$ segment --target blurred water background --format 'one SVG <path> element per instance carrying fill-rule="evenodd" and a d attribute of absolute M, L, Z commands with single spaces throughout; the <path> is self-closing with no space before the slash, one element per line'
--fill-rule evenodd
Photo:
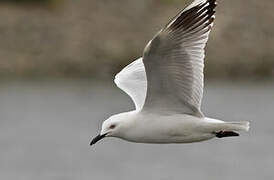
<path fill-rule="evenodd" d="M 249 133 L 242 133 L 240 138 L 217 139 L 201 143 L 177 145 L 160 145 L 134 144 L 115 139 L 106 139 L 92 148 L 88 146 L 92 137 L 98 133 L 103 120 L 116 113 L 134 109 L 131 99 L 117 88 L 112 81 L 114 75 L 124 66 L 140 56 L 145 45 L 158 30 L 187 3 L 192 1 L 176 0 L 99 0 L 2 0 L 0 4 L 0 179 L 15 180 L 44 180 L 48 179 L 61 180 L 91 179 L 102 180 L 115 179 L 124 180 L 155 179 L 159 180 L 186 179 L 224 180 L 237 179 L 248 180 L 273 179 L 274 157 L 274 125 L 273 121 L 274 99 L 274 11 L 274 0 L 240 0 L 219 1 L 217 11 L 215 24 L 207 47 L 206 66 L 206 85 L 202 109 L 208 117 L 214 117 L 229 121 L 246 120 L 251 121 L 251 129 Z"/>
<path fill-rule="evenodd" d="M 45 180 L 49 179 L 60 180 L 86 180 L 90 179 L 103 180 L 110 180 L 117 179 L 121 180 L 158 179 L 164 180 L 177 179 L 189 179 L 222 180 L 239 179 L 246 180 L 273 179 L 273 172 L 274 162 L 273 158 L 274 144 L 273 138 L 274 134 L 273 127 L 274 85 L 267 83 L 232 83 L 208 82 L 206 87 L 203 108 L 206 115 L 230 121 L 247 120 L 251 121 L 251 129 L 249 133 L 242 133 L 239 138 L 216 139 L 202 143 L 174 145 L 151 145 L 130 143 L 113 138 L 106 139 L 92 147 L 88 146 L 91 140 L 99 131 L 102 121 L 113 114 L 133 109 L 133 104 L 127 96 L 113 85 L 109 83 L 101 83 L 78 79 L 73 81 L 54 80 L 56 81 L 33 81 L 1 82 L 0 91 L 0 113 L 1 117 L 0 136 L 0 178 L 12 180 Z"/>

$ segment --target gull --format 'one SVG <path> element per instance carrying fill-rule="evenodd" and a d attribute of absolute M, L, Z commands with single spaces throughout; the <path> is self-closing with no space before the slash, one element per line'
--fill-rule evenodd
<path fill-rule="evenodd" d="M 248 131 L 249 127 L 249 122 L 244 121 L 236 122 L 226 122 L 221 120 L 205 117 L 200 108 L 203 94 L 204 74 L 203 75 L 204 63 L 204 49 L 208 39 L 215 17 L 216 0 L 194 0 L 191 4 L 184 9 L 176 16 L 163 28 L 149 42 L 144 49 L 143 56 L 127 66 L 115 76 L 115 82 L 117 86 L 130 96 L 134 103 L 136 108 L 135 110 L 114 115 L 103 122 L 100 134 L 93 139 L 90 144 L 91 145 L 106 137 L 116 137 L 130 142 L 163 144 L 174 143 L 190 143 L 203 141 L 211 139 L 215 137 L 220 138 L 234 136 L 239 136 L 238 131 Z"/>

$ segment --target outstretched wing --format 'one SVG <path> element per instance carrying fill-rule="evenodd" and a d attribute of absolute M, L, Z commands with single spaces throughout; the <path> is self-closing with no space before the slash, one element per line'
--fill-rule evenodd
<path fill-rule="evenodd" d="M 147 82 L 145 70 L 142 58 L 139 58 L 139 59 L 133 62 L 120 71 L 115 77 L 115 81 L 116 85 L 130 96 L 134 102 L 136 109 L 138 110 L 142 109 L 145 99 L 147 88 Z"/>
<path fill-rule="evenodd" d="M 144 51 L 143 61 L 145 68 L 148 83 L 147 88 L 147 95 L 143 109 L 146 110 L 162 112 L 169 112 L 184 113 L 202 117 L 203 115 L 200 109 L 203 92 L 203 87 L 204 49 L 211 29 L 213 25 L 216 4 L 215 0 L 195 0 L 193 3 L 182 11 L 173 19 L 149 42 Z"/>

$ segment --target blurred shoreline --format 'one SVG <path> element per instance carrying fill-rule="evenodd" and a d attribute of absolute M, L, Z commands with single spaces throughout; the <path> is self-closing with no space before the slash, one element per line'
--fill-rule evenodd
<path fill-rule="evenodd" d="M 62 85 L 67 84 L 75 84 L 75 86 L 83 84 L 92 84 L 94 88 L 95 87 L 98 86 L 113 87 L 118 89 L 114 81 L 114 77 L 105 78 L 83 77 L 0 77 L 0 87 L 4 87 L 10 84 L 22 84 L 26 85 L 28 84 L 47 85 L 58 84 Z M 240 78 L 235 79 L 213 78 L 205 78 L 204 82 L 204 86 L 207 87 L 213 85 L 218 85 L 223 86 L 221 85 L 240 86 L 253 86 L 255 85 L 259 87 L 263 87 L 266 85 L 270 85 L 274 84 L 274 78 L 270 79 L 271 78 L 265 79 L 267 78 L 248 78 L 250 79 L 244 78 L 246 79 Z"/>
<path fill-rule="evenodd" d="M 44 78 L 89 78 L 110 79 L 125 66 L 142 55 L 142 51 L 146 44 L 161 27 L 172 17 L 192 0 L 123 0 L 116 2 L 106 0 L 102 1 L 95 1 L 81 0 L 77 1 L 69 0 L 48 0 L 33 1 L 7 0 L 0 3 L 0 78 L 31 78 L 35 77 Z M 274 1 L 244 0 L 240 1 L 233 0 L 219 2 L 216 15 L 216 21 L 206 48 L 205 69 L 205 78 L 210 79 L 241 79 L 245 80 L 254 79 L 274 79 L 274 24 L 269 22 L 274 18 L 273 7 Z"/>

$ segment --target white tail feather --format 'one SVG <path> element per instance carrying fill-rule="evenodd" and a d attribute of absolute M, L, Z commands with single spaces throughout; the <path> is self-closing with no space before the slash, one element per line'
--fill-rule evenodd
<path fill-rule="evenodd" d="M 248 131 L 249 129 L 249 123 L 248 121 L 232 122 L 226 122 L 219 120 L 208 118 L 206 118 L 207 122 L 211 123 L 210 124 L 211 130 L 215 131 L 213 132 L 224 131 Z"/>
<path fill-rule="evenodd" d="M 230 130 L 234 131 L 232 130 L 239 131 L 248 131 L 250 127 L 249 124 L 251 124 L 247 121 L 244 121 L 240 122 L 224 122 L 224 126 L 226 129 L 224 130 Z"/>

